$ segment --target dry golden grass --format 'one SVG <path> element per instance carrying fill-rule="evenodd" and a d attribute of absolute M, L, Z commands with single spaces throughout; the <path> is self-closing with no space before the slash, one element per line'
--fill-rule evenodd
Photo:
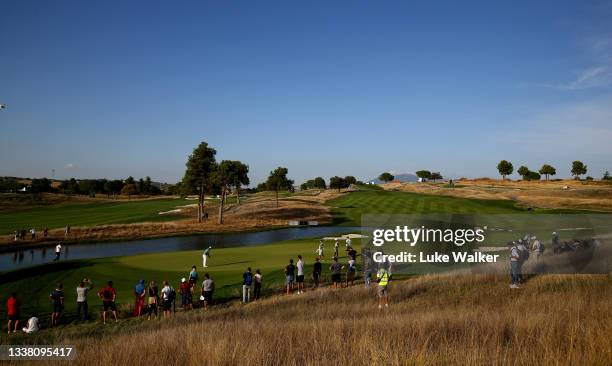
<path fill-rule="evenodd" d="M 492 275 L 430 275 L 403 281 L 395 281 L 390 285 L 391 306 L 384 310 L 377 310 L 374 288 L 322 289 L 301 295 L 278 296 L 244 306 L 236 303 L 206 311 L 194 311 L 161 321 L 143 321 L 138 325 L 92 337 L 67 333 L 58 337 L 57 342 L 77 345 L 79 354 L 75 365 L 265 365 L 369 365 L 373 364 L 462 365 L 611 365 L 612 358 L 612 281 L 609 276 L 566 276 L 550 275 L 531 278 L 520 290 L 509 290 L 506 278 Z"/>
<path fill-rule="evenodd" d="M 452 189 L 446 188 L 444 184 L 428 183 L 391 183 L 382 186 L 386 189 L 418 193 L 477 199 L 490 199 L 513 200 L 524 206 L 547 208 L 557 208 L 578 209 L 602 211 L 612 211 L 612 185 L 600 182 L 591 182 L 570 180 L 554 181 L 504 181 L 483 178 L 472 180 L 464 179 L 456 182 L 457 187 Z"/>
<path fill-rule="evenodd" d="M 231 203 L 224 212 L 224 225 L 218 225 L 218 207 L 216 203 L 208 202 L 206 206 L 210 217 L 202 223 L 196 223 L 196 208 L 191 206 L 182 207 L 181 217 L 173 221 L 102 225 L 71 228 L 70 240 L 75 241 L 109 240 L 146 238 L 185 234 L 232 232 L 244 231 L 287 226 L 289 220 L 315 220 L 322 224 L 328 224 L 332 222 L 332 216 L 329 207 L 324 204 L 325 201 L 343 194 L 336 191 L 324 191 L 317 194 L 313 193 L 298 195 L 280 199 L 277 207 L 276 202 L 273 195 L 266 195 L 247 200 L 239 205 Z M 65 240 L 63 228 L 50 230 L 46 241 Z M 12 236 L 2 236 L 2 241 L 7 245 L 13 245 Z M 36 242 L 41 242 L 43 237 L 39 236 Z"/>

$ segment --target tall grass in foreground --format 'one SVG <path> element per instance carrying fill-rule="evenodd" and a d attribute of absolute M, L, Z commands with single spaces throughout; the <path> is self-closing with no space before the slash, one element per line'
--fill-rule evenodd
<path fill-rule="evenodd" d="M 612 364 L 612 281 L 609 276 L 541 276 L 532 278 L 519 290 L 508 289 L 506 278 L 487 275 L 425 276 L 409 280 L 391 282 L 391 307 L 378 311 L 374 290 L 357 287 L 350 289 L 322 289 L 301 295 L 274 297 L 244 306 L 237 304 L 205 311 L 193 311 L 160 321 L 142 321 L 138 326 L 106 332 L 101 336 L 82 336 L 66 331 L 54 341 L 66 344 L 77 344 L 79 355 L 75 365 L 307 365 L 432 364 L 607 365 Z"/>

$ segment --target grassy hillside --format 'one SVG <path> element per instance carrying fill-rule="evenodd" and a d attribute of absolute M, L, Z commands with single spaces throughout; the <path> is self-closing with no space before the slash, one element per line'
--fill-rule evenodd
<path fill-rule="evenodd" d="M 322 289 L 301 295 L 275 297 L 245 306 L 236 303 L 206 311 L 194 311 L 159 321 L 142 321 L 94 328 L 70 327 L 58 332 L 42 332 L 27 338 L 15 337 L 13 341 L 26 341 L 41 344 L 75 344 L 79 355 L 74 365 L 155 364 L 199 365 L 350 365 L 434 365 L 447 364 L 468 365 L 499 364 L 532 365 L 542 364 L 573 365 L 579 364 L 606 365 L 612 363 L 612 311 L 612 282 L 609 276 L 544 276 L 532 278 L 519 290 L 508 289 L 506 279 L 492 276 L 449 275 L 445 276 L 425 276 L 405 281 L 393 281 L 390 287 L 391 305 L 388 309 L 377 310 L 375 289 Z"/>
<path fill-rule="evenodd" d="M 67 225 L 76 226 L 142 222 L 147 221 L 153 221 L 176 220 L 176 215 L 159 215 L 157 212 L 171 210 L 179 206 L 195 203 L 190 200 L 165 198 L 167 199 L 140 200 L 113 202 L 85 203 L 70 203 L 33 208 L 22 210 L 0 212 L 0 234 L 9 234 L 18 229 L 35 227 L 40 231 L 44 228 L 60 228 Z"/>
<path fill-rule="evenodd" d="M 361 225 L 361 214 L 402 214 L 425 213 L 512 213 L 519 212 L 524 210 L 515 206 L 514 202 L 507 200 L 484 200 L 417 194 L 405 192 L 399 192 L 376 190 L 367 190 L 354 192 L 334 199 L 327 202 L 331 206 L 337 223 L 349 225 Z"/>
<path fill-rule="evenodd" d="M 133 300 L 132 289 L 139 279 L 154 280 L 160 284 L 164 280 L 168 280 L 177 289 L 182 277 L 186 277 L 194 264 L 198 267 L 200 278 L 204 273 L 202 266 L 202 251 L 180 251 L 182 252 L 161 253 L 100 259 L 59 262 L 0 274 L 0 303 L 5 304 L 7 296 L 13 291 L 17 291 L 23 302 L 22 314 L 39 313 L 42 318 L 47 318 L 51 309 L 48 295 L 60 281 L 64 285 L 66 296 L 66 315 L 68 320 L 74 318 L 76 297 L 75 289 L 81 279 L 86 276 L 99 286 L 103 286 L 108 280 L 113 280 L 118 293 L 118 304 L 132 304 Z M 261 269 L 265 279 L 264 290 L 281 288 L 284 283 L 283 269 L 291 257 L 297 262 L 297 255 L 302 254 L 309 270 L 312 265 L 318 243 L 318 239 L 308 239 L 282 242 L 263 246 L 214 249 L 206 270 L 217 284 L 216 298 L 238 297 L 241 293 L 242 274 L 248 266 Z M 92 294 L 90 300 L 94 313 L 98 311 L 102 303 Z M 330 260 L 324 260 L 324 274 L 326 278 Z M 0 318 L 5 317 L 5 308 L 0 306 Z M 359 249 L 359 239 L 355 239 L 352 244 Z M 332 244 L 328 242 L 328 257 Z"/>

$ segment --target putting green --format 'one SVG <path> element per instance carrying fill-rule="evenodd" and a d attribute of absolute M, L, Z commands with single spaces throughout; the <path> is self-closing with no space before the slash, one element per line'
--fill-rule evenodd
<path fill-rule="evenodd" d="M 206 269 L 202 269 L 202 251 L 189 251 L 151 254 L 100 259 L 59 262 L 0 274 L 0 298 L 3 305 L 12 291 L 16 291 L 22 303 L 22 316 L 26 317 L 36 313 L 44 319 L 48 318 L 51 310 L 49 294 L 59 282 L 64 283 L 66 317 L 72 320 L 75 316 L 76 287 L 81 279 L 86 276 L 92 280 L 96 286 L 95 292 L 109 280 L 113 281 L 118 293 L 117 302 L 119 306 L 133 302 L 132 290 L 139 279 L 154 280 L 159 284 L 167 279 L 176 290 L 179 285 L 181 277 L 187 277 L 192 265 L 196 264 L 200 278 L 198 286 L 199 291 L 203 275 L 207 271 L 216 284 L 215 298 L 227 298 L 241 296 L 242 273 L 249 267 L 261 270 L 264 277 L 263 293 L 280 289 L 284 283 L 284 269 L 291 257 L 297 262 L 297 255 L 302 254 L 306 264 L 308 283 L 319 239 L 307 239 L 250 247 L 214 249 Z M 329 255 L 334 243 L 327 242 L 326 251 L 327 259 L 323 261 L 323 277 L 328 278 L 330 261 Z M 101 302 L 94 293 L 90 293 L 89 302 L 91 310 L 96 316 L 101 307 Z M 359 249 L 359 239 L 353 239 L 354 248 Z M 5 307 L 1 306 L 0 318 L 5 318 Z"/>

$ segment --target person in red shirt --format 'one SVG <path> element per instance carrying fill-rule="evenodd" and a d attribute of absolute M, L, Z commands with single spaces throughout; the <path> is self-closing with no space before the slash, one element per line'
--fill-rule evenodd
<path fill-rule="evenodd" d="M 98 292 L 98 296 L 102 299 L 103 303 L 103 311 L 102 313 L 103 323 L 106 324 L 106 315 L 107 311 L 111 311 L 113 315 L 116 323 L 118 320 L 115 302 L 116 298 L 116 292 L 113 286 L 113 282 L 109 280 L 107 286 L 103 288 Z"/>
<path fill-rule="evenodd" d="M 186 281 L 186 277 L 181 279 L 181 284 L 179 288 L 179 291 L 181 295 L 182 306 L 184 310 L 187 310 L 192 308 L 192 298 L 191 285 Z"/>
<path fill-rule="evenodd" d="M 7 301 L 7 305 L 8 327 L 8 333 L 11 334 L 11 328 L 13 333 L 16 333 L 19 323 L 19 317 L 20 303 L 17 297 L 16 292 L 13 292 Z"/>

